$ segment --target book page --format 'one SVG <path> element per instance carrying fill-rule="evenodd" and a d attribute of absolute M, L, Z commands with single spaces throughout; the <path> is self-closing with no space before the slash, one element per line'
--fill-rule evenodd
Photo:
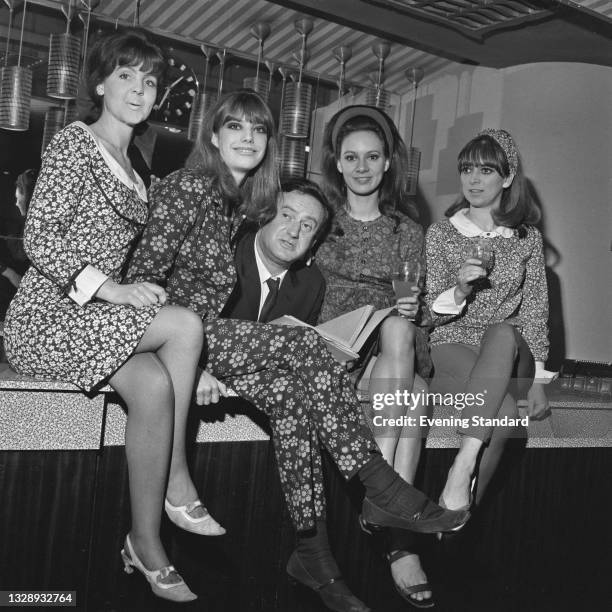
<path fill-rule="evenodd" d="M 358 352 L 369 337 L 395 307 L 394 306 L 376 311 L 372 314 L 354 342 L 351 346 L 353 350 Z"/>
<path fill-rule="evenodd" d="M 269 322 L 273 324 L 308 327 L 316 331 L 324 340 L 330 352 L 338 362 L 343 364 L 358 358 L 359 354 L 346 345 L 341 339 L 334 338 L 332 334 L 320 331 L 318 328 L 308 324 L 290 315 L 285 315 Z"/>
<path fill-rule="evenodd" d="M 347 347 L 352 347 L 354 342 L 359 335 L 375 308 L 369 304 L 318 325 L 316 328 L 324 337 L 328 337 L 343 344 Z"/>

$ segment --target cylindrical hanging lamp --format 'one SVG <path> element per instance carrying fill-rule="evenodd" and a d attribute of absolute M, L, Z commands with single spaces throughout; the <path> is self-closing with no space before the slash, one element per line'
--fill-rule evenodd
<path fill-rule="evenodd" d="M 54 33 L 50 35 L 47 79 L 47 96 L 62 99 L 73 99 L 77 97 L 80 73 L 81 46 L 81 39 L 69 33 L 70 23 L 74 14 L 73 0 L 69 0 L 67 10 L 63 5 L 61 9 L 67 20 L 66 32 L 62 34 Z"/>
<path fill-rule="evenodd" d="M 300 178 L 304 176 L 304 172 L 306 155 L 306 141 L 302 138 L 292 138 L 285 136 L 281 136 L 279 144 L 280 156 L 281 161 L 280 166 L 280 174 L 281 180 L 285 180 L 293 178 Z"/>
<path fill-rule="evenodd" d="M 217 98 L 212 92 L 206 92 L 210 59 L 216 49 L 206 45 L 201 45 L 200 48 L 205 57 L 204 77 L 200 88 L 200 92 L 196 98 L 193 106 L 191 110 L 187 135 L 189 140 L 195 141 L 199 133 L 206 114 Z"/>
<path fill-rule="evenodd" d="M 79 63 L 81 51 L 81 38 L 68 33 L 59 34 L 51 33 L 50 40 L 47 81 L 47 96 L 62 99 L 73 99 L 77 97 L 79 81 Z"/>
<path fill-rule="evenodd" d="M 25 131 L 29 129 L 29 124 L 32 82 L 32 72 L 30 68 L 19 66 L 9 66 L 1 68 L 0 77 L 0 128 L 16 131 Z"/>
<path fill-rule="evenodd" d="M 32 81 L 32 69 L 20 66 L 27 4 L 27 0 L 24 0 L 17 66 L 6 66 L 10 39 L 10 26 L 7 36 L 7 48 L 4 67 L 0 70 L 0 128 L 16 131 L 26 131 L 29 127 Z M 13 11 L 13 2 L 7 3 L 11 12 L 11 22 Z"/>
<path fill-rule="evenodd" d="M 312 101 L 312 85 L 302 82 L 302 75 L 307 58 L 306 39 L 313 26 L 312 20 L 305 18 L 295 21 L 295 29 L 300 33 L 302 40 L 299 62 L 299 75 L 297 81 L 288 83 L 285 88 L 283 105 L 281 109 L 280 126 L 280 133 L 285 136 L 296 138 L 307 138 L 310 126 Z"/>
<path fill-rule="evenodd" d="M 283 107 L 281 113 L 281 117 L 280 130 L 283 135 L 295 138 L 307 138 L 309 131 L 311 115 L 312 97 L 312 85 L 305 83 L 292 81 L 286 84 Z"/>

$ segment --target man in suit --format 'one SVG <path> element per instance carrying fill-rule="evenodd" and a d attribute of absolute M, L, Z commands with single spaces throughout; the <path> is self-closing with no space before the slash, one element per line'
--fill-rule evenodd
<path fill-rule="evenodd" d="M 256 232 L 248 232 L 239 240 L 235 255 L 238 281 L 222 313 L 222 317 L 255 321 L 268 322 L 284 315 L 291 315 L 310 324 L 316 324 L 325 292 L 325 282 L 321 273 L 311 259 L 311 251 L 319 240 L 323 237 L 331 219 L 331 209 L 324 195 L 316 184 L 304 179 L 295 179 L 283 184 L 281 193 L 277 202 L 276 215 Z M 269 288 L 277 283 L 279 288 Z"/>
<path fill-rule="evenodd" d="M 259 230 L 247 232 L 238 240 L 235 257 L 238 280 L 221 314 L 222 317 L 268 322 L 284 315 L 291 315 L 312 325 L 316 324 L 325 293 L 325 281 L 320 271 L 312 261 L 311 251 L 325 235 L 332 217 L 332 210 L 325 196 L 316 184 L 304 179 L 296 179 L 282 184 L 274 218 L 263 221 Z M 330 609 L 355 612 L 365 612 L 370 609 L 354 596 L 342 578 L 330 547 L 325 520 L 317 520 L 314 530 L 299 533 L 297 547 L 292 559 L 300 558 L 300 569 L 292 568 L 293 575 L 298 572 L 299 580 L 312 586 L 313 580 L 308 572 L 334 578 L 317 585 L 316 590 L 323 601 Z M 204 404 L 216 402 L 228 393 L 224 384 L 205 372 L 198 385 L 199 398 L 204 390 L 203 381 L 208 381 Z"/>

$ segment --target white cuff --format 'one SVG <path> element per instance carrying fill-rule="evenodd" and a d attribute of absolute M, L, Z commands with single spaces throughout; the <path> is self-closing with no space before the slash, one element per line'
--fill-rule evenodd
<path fill-rule="evenodd" d="M 90 301 L 100 287 L 109 277 L 91 265 L 87 265 L 74 279 L 74 283 L 68 292 L 68 296 L 81 306 Z"/>
<path fill-rule="evenodd" d="M 534 383 L 547 384 L 555 380 L 558 376 L 558 372 L 553 372 L 545 370 L 544 363 L 543 361 L 535 361 L 535 366 Z"/>
<path fill-rule="evenodd" d="M 441 293 L 435 300 L 432 306 L 433 311 L 437 314 L 450 315 L 460 314 L 465 306 L 466 302 L 464 299 L 460 304 L 456 304 L 454 294 L 455 287 L 453 287 Z"/>

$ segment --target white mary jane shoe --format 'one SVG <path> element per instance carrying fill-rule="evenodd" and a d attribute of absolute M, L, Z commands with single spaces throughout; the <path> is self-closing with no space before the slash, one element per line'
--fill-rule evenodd
<path fill-rule="evenodd" d="M 189 532 L 201 535 L 210 536 L 217 536 L 224 535 L 226 531 L 210 514 L 199 499 L 182 506 L 174 506 L 165 498 L 164 507 L 169 519 L 179 527 Z M 189 514 L 198 507 L 201 507 L 205 512 L 204 516 L 195 518 Z"/>
<path fill-rule="evenodd" d="M 154 594 L 159 597 L 168 600 L 178 602 L 189 602 L 197 599 L 197 595 L 192 592 L 172 565 L 166 566 L 156 570 L 150 571 L 145 568 L 144 565 L 136 554 L 133 548 L 128 534 L 125 541 L 125 547 L 121 551 L 121 555 L 124 565 L 124 571 L 128 574 L 132 574 L 135 568 L 143 574 L 149 583 Z M 177 582 L 164 582 L 172 572 L 180 580 Z"/>

